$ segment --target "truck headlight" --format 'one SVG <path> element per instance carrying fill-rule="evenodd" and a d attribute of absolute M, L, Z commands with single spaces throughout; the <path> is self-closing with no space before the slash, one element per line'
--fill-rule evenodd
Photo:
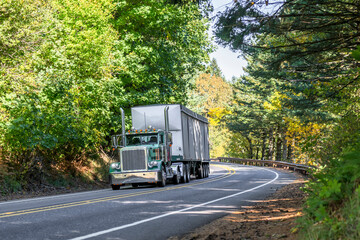
<path fill-rule="evenodd" d="M 111 168 L 116 169 L 120 169 L 120 163 L 112 163 L 111 166 Z"/>
<path fill-rule="evenodd" d="M 150 168 L 154 167 L 158 165 L 158 162 L 156 161 L 149 161 L 148 164 L 149 169 Z"/>

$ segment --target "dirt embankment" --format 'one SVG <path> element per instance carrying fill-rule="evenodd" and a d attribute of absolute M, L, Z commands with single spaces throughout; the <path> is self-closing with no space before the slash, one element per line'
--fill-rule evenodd
<path fill-rule="evenodd" d="M 302 206 L 304 202 L 305 194 L 300 188 L 304 185 L 305 180 L 301 178 L 294 182 L 278 190 L 272 195 L 265 200 L 259 201 L 253 206 L 244 208 L 225 217 L 217 220 L 194 231 L 182 237 L 172 237 L 168 240 L 212 240 L 219 239 L 230 240 L 234 239 L 245 240 L 291 239 L 297 239 L 296 219 L 302 215 Z"/>

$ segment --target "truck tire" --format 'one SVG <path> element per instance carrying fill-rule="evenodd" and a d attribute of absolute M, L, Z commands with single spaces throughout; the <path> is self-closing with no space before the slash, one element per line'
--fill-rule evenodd
<path fill-rule="evenodd" d="M 173 179 L 173 183 L 177 185 L 178 184 L 180 183 L 180 175 L 178 174 L 176 175 L 174 175 Z"/>
<path fill-rule="evenodd" d="M 158 186 L 161 187 L 165 187 L 166 185 L 167 174 L 165 168 L 166 167 L 162 167 L 162 171 L 161 169 L 162 174 L 162 178 L 160 182 L 158 182 Z"/>
<path fill-rule="evenodd" d="M 204 173 L 203 166 L 201 163 L 197 171 L 197 177 L 198 179 L 202 179 L 204 177 Z"/>
<path fill-rule="evenodd" d="M 191 178 L 191 174 L 190 165 L 187 165 L 186 170 L 186 181 L 187 183 L 190 182 Z"/>
<path fill-rule="evenodd" d="M 180 181 L 182 183 L 186 183 L 187 171 L 187 165 L 185 164 L 183 164 L 183 176 L 181 176 Z"/>
<path fill-rule="evenodd" d="M 113 191 L 114 190 L 119 190 L 120 189 L 120 185 L 111 185 Z"/>
<path fill-rule="evenodd" d="M 206 178 L 206 165 L 204 164 L 202 164 L 202 178 Z"/>

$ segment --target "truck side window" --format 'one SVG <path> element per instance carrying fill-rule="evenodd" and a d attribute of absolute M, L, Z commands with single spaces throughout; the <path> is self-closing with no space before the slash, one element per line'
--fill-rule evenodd
<path fill-rule="evenodd" d="M 148 143 L 157 144 L 157 136 L 151 136 Z"/>
<path fill-rule="evenodd" d="M 163 137 L 165 137 L 161 134 L 160 136 L 159 134 L 159 144 L 163 144 Z"/>

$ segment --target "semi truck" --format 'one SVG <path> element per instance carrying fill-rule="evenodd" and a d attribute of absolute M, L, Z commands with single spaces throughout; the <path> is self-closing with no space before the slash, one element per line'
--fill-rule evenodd
<path fill-rule="evenodd" d="M 210 160 L 209 155 L 208 122 L 206 118 L 198 114 L 179 104 L 172 104 L 168 105 L 159 105 L 137 106 L 131 108 L 132 126 L 131 130 L 125 131 L 125 117 L 123 109 L 121 109 L 122 123 L 122 134 L 112 136 L 112 141 L 113 149 L 118 152 L 116 161 L 110 164 L 109 175 L 110 184 L 113 190 L 119 190 L 121 186 L 130 185 L 133 187 L 146 184 L 155 184 L 160 187 L 164 187 L 169 182 L 176 184 L 189 182 L 192 176 L 199 179 L 208 177 L 210 172 L 209 164 Z"/>

